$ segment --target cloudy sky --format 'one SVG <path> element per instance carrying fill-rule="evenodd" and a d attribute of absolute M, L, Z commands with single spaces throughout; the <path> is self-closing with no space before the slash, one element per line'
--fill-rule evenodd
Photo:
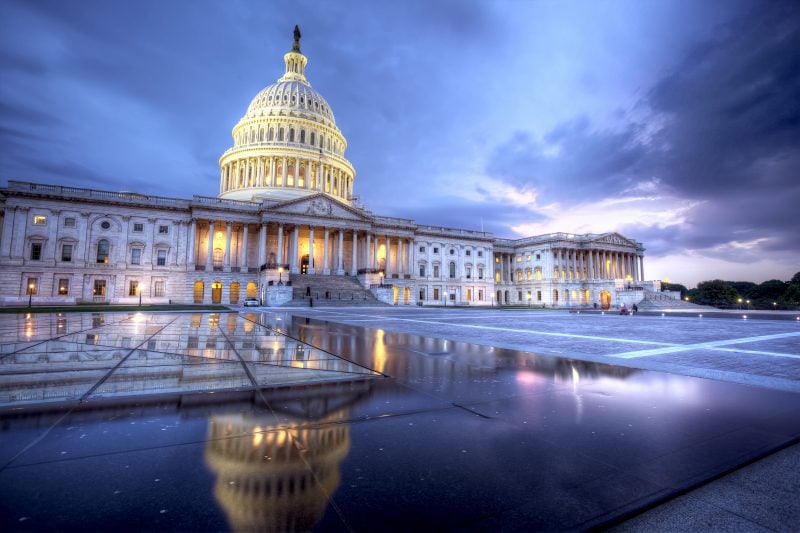
<path fill-rule="evenodd" d="M 509 238 L 559 231 L 578 233 L 616 231 L 646 244 L 646 277 L 688 284 L 717 277 L 741 280 L 787 279 L 800 268 L 800 13 L 799 2 L 753 2 L 744 0 L 514 1 L 427 0 L 394 2 L 33 0 L 1 0 L 0 5 L 0 184 L 15 179 L 182 197 L 218 194 L 218 156 L 232 144 L 230 132 L 255 94 L 283 74 L 283 55 L 291 46 L 293 25 L 300 24 L 309 81 L 330 103 L 349 145 L 346 155 L 356 168 L 356 190 L 367 207 L 379 214 L 413 218 L 419 223 L 481 229 Z"/>

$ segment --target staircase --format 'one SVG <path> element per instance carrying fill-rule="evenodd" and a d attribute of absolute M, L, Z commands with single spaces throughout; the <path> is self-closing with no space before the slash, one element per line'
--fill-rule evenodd
<path fill-rule="evenodd" d="M 340 306 L 386 305 L 377 300 L 371 292 L 363 287 L 356 277 L 348 276 L 291 274 L 290 278 L 293 291 L 293 299 L 285 306 L 302 307 L 309 307 L 313 298 L 313 306 Z"/>
<path fill-rule="evenodd" d="M 638 303 L 639 310 L 654 310 L 667 309 L 687 311 L 705 311 L 715 310 L 715 307 L 699 305 L 679 299 L 675 299 L 656 291 L 649 291 L 645 290 L 643 300 Z"/>

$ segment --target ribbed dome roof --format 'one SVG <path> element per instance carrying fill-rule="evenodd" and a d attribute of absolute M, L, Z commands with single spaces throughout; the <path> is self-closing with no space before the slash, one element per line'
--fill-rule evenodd
<path fill-rule="evenodd" d="M 264 88 L 253 98 L 246 112 L 248 118 L 292 112 L 292 113 L 305 115 L 309 118 L 318 120 L 322 122 L 329 121 L 335 125 L 335 118 L 326 100 L 308 84 L 301 81 L 279 81 Z"/>

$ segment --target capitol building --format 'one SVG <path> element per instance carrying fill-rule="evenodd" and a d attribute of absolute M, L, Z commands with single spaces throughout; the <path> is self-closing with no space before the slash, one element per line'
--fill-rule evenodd
<path fill-rule="evenodd" d="M 643 244 L 616 233 L 582 234 L 557 233 L 514 239 L 499 238 L 488 232 L 426 225 L 409 219 L 380 216 L 363 207 L 355 195 L 356 170 L 346 156 L 347 144 L 328 102 L 312 87 L 306 76 L 307 59 L 300 49 L 300 32 L 295 28 L 294 45 L 284 56 L 285 71 L 278 80 L 257 93 L 232 131 L 233 144 L 219 158 L 220 186 L 217 197 L 170 198 L 132 192 L 119 192 L 15 181 L 0 189 L 0 301 L 2 305 L 102 303 L 202 303 L 241 304 L 245 298 L 257 298 L 262 305 L 274 306 L 343 301 L 400 305 L 522 305 L 556 307 L 607 307 L 640 301 L 645 291 L 658 289 L 658 282 L 644 282 Z"/>

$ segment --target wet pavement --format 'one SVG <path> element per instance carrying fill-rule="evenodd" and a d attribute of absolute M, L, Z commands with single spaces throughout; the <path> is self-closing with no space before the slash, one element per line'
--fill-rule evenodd
<path fill-rule="evenodd" d="M 800 439 L 800 396 L 794 392 L 635 368 L 625 364 L 648 357 L 617 357 L 632 351 L 697 344 L 714 353 L 742 343 L 716 344 L 731 339 L 762 337 L 758 342 L 793 339 L 794 324 L 751 326 L 745 332 L 714 322 L 708 331 L 686 324 L 677 340 L 674 323 L 654 322 L 638 329 L 620 321 L 568 323 L 542 315 L 535 327 L 514 324 L 514 316 L 412 315 L 424 335 L 375 327 L 386 311 L 361 311 L 351 324 L 290 315 L 270 313 L 224 314 L 188 313 L 133 315 L 122 314 L 0 317 L 0 526 L 5 530 L 334 530 L 350 531 L 587 529 L 608 524 Z M 567 351 L 591 350 L 619 361 L 616 365 L 429 336 L 448 333 L 460 324 L 534 330 L 542 348 L 564 349 L 563 339 L 572 339 Z"/>

